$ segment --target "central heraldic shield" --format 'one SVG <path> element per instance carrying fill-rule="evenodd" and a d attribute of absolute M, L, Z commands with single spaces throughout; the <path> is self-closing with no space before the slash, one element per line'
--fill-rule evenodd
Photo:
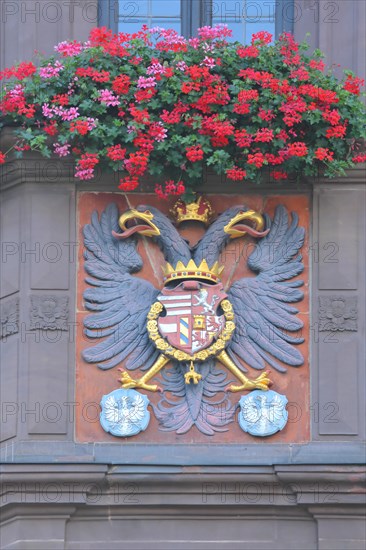
<path fill-rule="evenodd" d="M 159 316 L 158 327 L 160 334 L 174 347 L 191 354 L 206 348 L 221 334 L 225 325 L 225 318 L 223 314 L 218 314 L 219 305 L 227 296 L 223 289 L 222 283 L 210 284 L 188 280 L 171 289 L 164 287 L 158 299 L 164 307 L 163 313 Z"/>

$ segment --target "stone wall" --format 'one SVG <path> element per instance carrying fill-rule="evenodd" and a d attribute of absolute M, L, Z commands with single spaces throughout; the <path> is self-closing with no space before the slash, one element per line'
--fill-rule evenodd
<path fill-rule="evenodd" d="M 3 338 L 1 345 L 2 432 L 1 437 L 3 527 L 1 533 L 2 548 L 94 548 L 103 543 L 106 548 L 130 548 L 134 540 L 139 548 L 191 548 L 209 548 L 216 539 L 218 548 L 291 548 L 295 545 L 304 548 L 363 548 L 362 487 L 364 456 L 364 402 L 363 398 L 365 345 L 364 270 L 365 200 L 364 169 L 355 170 L 342 180 L 276 188 L 276 193 L 285 197 L 308 194 L 310 201 L 309 268 L 311 307 L 308 343 L 310 348 L 310 407 L 306 412 L 311 428 L 308 442 L 276 440 L 267 445 L 252 438 L 242 443 L 169 442 L 159 441 L 125 445 L 109 436 L 104 441 L 98 437 L 85 442 L 75 433 L 77 386 L 81 379 L 76 377 L 75 312 L 77 264 L 77 192 L 70 165 L 33 156 L 6 164 L 2 174 L 2 194 L 3 276 L 1 300 Z M 101 179 L 81 187 L 82 191 L 110 193 L 111 200 L 120 200 L 114 180 L 101 174 Z M 339 314 L 340 304 L 358 310 L 352 316 Z M 46 313 L 57 304 L 59 317 L 50 320 Z M 275 190 L 265 186 L 259 190 L 262 197 L 269 197 Z M 258 188 L 248 188 L 246 195 L 252 201 L 258 194 Z M 214 192 L 223 184 L 210 178 L 210 191 Z M 324 311 L 335 313 L 324 322 Z M 56 330 L 47 330 L 47 323 L 55 324 Z"/>

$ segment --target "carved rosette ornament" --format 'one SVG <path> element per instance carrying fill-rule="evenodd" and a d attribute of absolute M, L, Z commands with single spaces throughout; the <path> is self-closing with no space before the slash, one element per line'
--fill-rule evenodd
<path fill-rule="evenodd" d="M 57 330 L 68 331 L 68 318 L 69 314 L 68 303 L 68 297 L 53 295 L 33 295 L 31 298 L 30 321 L 30 329 L 33 330 L 39 329 L 48 330 Z"/>
<path fill-rule="evenodd" d="M 358 315 L 357 306 L 357 297 L 335 296 L 319 297 L 319 331 L 357 331 L 357 319 Z"/>
<path fill-rule="evenodd" d="M 150 392 L 162 391 L 162 399 L 156 404 L 150 404 L 162 430 L 185 433 L 193 426 L 208 435 L 227 430 L 226 425 L 234 421 L 237 408 L 243 401 L 232 403 L 230 396 L 233 392 L 257 391 L 261 397 L 254 402 L 258 412 L 262 406 L 263 418 L 257 436 L 271 435 L 285 426 L 287 419 L 286 398 L 268 389 L 272 383 L 265 369 L 267 364 L 281 372 L 287 372 L 283 364 L 298 367 L 305 361 L 295 345 L 303 342 L 302 338 L 288 335 L 301 329 L 304 323 L 296 317 L 298 310 L 290 304 L 303 300 L 302 281 L 292 279 L 303 271 L 302 259 L 299 253 L 304 240 L 304 229 L 298 226 L 298 217 L 293 212 L 291 222 L 284 206 L 277 207 L 273 220 L 268 216 L 241 206 L 230 207 L 213 222 L 213 210 L 207 200 L 201 198 L 187 206 L 181 199 L 173 209 L 177 224 L 189 220 L 200 221 L 209 227 L 196 247 L 191 248 L 168 217 L 155 208 L 143 206 L 129 210 L 120 216 L 114 204 L 109 205 L 99 217 L 95 211 L 90 225 L 84 226 L 85 269 L 89 276 L 86 280 L 90 287 L 84 293 L 85 307 L 94 312 L 84 319 L 86 337 L 101 339 L 98 343 L 83 352 L 83 358 L 105 370 L 120 366 L 122 394 L 116 399 L 116 391 L 103 397 L 101 422 L 104 429 L 118 436 L 134 435 L 147 427 L 149 416 L 146 411 L 149 401 L 137 391 L 130 395 L 124 392 L 141 389 Z M 237 280 L 226 291 L 221 281 L 222 267 L 218 262 L 220 254 L 229 241 L 247 234 L 259 240 L 257 246 L 248 259 L 248 267 L 258 275 Z M 157 289 L 148 281 L 132 275 L 143 267 L 136 246 L 136 234 L 155 239 L 164 253 L 163 288 Z M 269 427 L 268 408 L 281 408 L 282 420 Z M 134 429 L 128 427 L 135 413 L 141 415 L 141 427 Z M 264 371 L 258 376 L 246 376 L 247 367 Z M 244 419 L 242 412 L 238 423 L 245 432 Z M 227 415 L 218 414 L 224 404 Z M 111 418 L 114 423 L 113 431 L 108 423 Z M 205 414 L 208 404 L 212 413 Z M 131 371 L 142 370 L 137 376 Z"/>

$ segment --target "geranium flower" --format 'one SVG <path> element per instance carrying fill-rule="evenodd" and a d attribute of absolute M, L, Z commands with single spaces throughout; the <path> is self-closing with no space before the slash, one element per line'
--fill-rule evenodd
<path fill-rule="evenodd" d="M 334 153 L 327 148 L 324 148 L 320 147 L 316 149 L 314 157 L 319 160 L 324 161 L 324 160 L 331 161 L 333 160 L 334 154 Z"/>
<path fill-rule="evenodd" d="M 186 150 L 186 155 L 187 159 L 193 162 L 201 161 L 203 159 L 204 153 L 201 146 L 200 145 L 196 145 L 196 146 L 187 147 Z"/>
<path fill-rule="evenodd" d="M 89 42 L 65 41 L 54 48 L 62 60 L 46 59 L 39 70 L 29 61 L 3 70 L 0 77 L 8 79 L 0 97 L 0 112 L 6 123 L 17 123 L 27 134 L 27 142 L 21 134 L 13 149 L 21 151 L 27 146 L 48 155 L 45 137 L 57 136 L 53 150 L 62 157 L 73 151 L 76 157 L 76 177 L 85 180 L 92 179 L 98 162 L 111 170 L 122 169 L 126 174 L 119 184 L 124 191 L 136 189 L 142 175 L 152 177 L 164 172 L 166 181 L 155 188 L 160 199 L 189 190 L 200 181 L 205 160 L 218 175 L 226 172 L 227 180 L 259 179 L 263 167 L 269 166 L 272 179 L 284 179 L 291 171 L 303 170 L 306 176 L 317 174 L 322 164 L 326 175 L 331 176 L 366 159 L 364 155 L 350 148 L 350 137 L 354 142 L 366 136 L 364 108 L 358 96 L 363 82 L 348 72 L 341 82 L 329 72 L 321 74 L 325 67 L 318 54 L 304 54 L 292 35 L 284 32 L 278 41 L 272 42 L 272 36 L 264 30 L 254 34 L 250 45 L 226 42 L 231 32 L 225 25 L 200 28 L 197 36 L 188 40 L 172 29 L 143 27 L 135 33 L 115 33 L 104 27 L 91 30 Z M 188 178 L 186 183 L 176 177 L 182 172 Z M 40 80 L 48 84 L 39 86 Z"/>
<path fill-rule="evenodd" d="M 69 155 L 70 153 L 70 144 L 66 144 L 68 143 L 62 145 L 58 143 L 55 143 L 54 146 L 54 152 L 60 157 L 65 157 Z"/>
<path fill-rule="evenodd" d="M 82 51 L 83 47 L 82 43 L 79 42 L 75 40 L 70 42 L 68 41 L 64 41 L 58 44 L 54 49 L 58 52 L 64 57 L 71 57 L 77 55 Z"/>
<path fill-rule="evenodd" d="M 246 176 L 246 171 L 236 166 L 232 167 L 234 168 L 228 169 L 226 170 L 226 174 L 227 178 L 236 181 L 242 181 Z"/>
<path fill-rule="evenodd" d="M 45 67 L 41 67 L 39 70 L 39 75 L 44 79 L 49 79 L 58 76 L 60 72 L 64 69 L 64 66 L 58 61 L 56 61 L 54 66 L 50 63 Z"/>
<path fill-rule="evenodd" d="M 294 156 L 301 157 L 306 156 L 308 152 L 308 148 L 304 142 L 294 142 L 288 146 L 288 152 L 290 156 Z"/>
<path fill-rule="evenodd" d="M 106 104 L 108 106 L 116 106 L 120 105 L 120 101 L 118 99 L 111 91 L 107 89 L 104 89 L 99 91 L 99 95 L 98 100 L 102 103 Z"/>

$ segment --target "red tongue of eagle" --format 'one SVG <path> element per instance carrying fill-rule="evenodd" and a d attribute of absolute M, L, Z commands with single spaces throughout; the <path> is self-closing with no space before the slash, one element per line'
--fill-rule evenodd
<path fill-rule="evenodd" d="M 269 233 L 270 229 L 268 229 L 264 231 L 258 231 L 253 228 L 252 227 L 245 224 L 236 224 L 233 228 L 233 229 L 241 231 L 244 233 L 245 232 L 250 235 L 258 238 L 266 236 Z"/>
<path fill-rule="evenodd" d="M 121 233 L 117 233 L 114 231 L 112 231 L 112 235 L 116 238 L 119 239 L 123 239 L 127 238 L 137 232 L 139 232 L 145 230 L 149 230 L 152 228 L 148 225 L 140 224 L 127 229 L 123 232 Z"/>

